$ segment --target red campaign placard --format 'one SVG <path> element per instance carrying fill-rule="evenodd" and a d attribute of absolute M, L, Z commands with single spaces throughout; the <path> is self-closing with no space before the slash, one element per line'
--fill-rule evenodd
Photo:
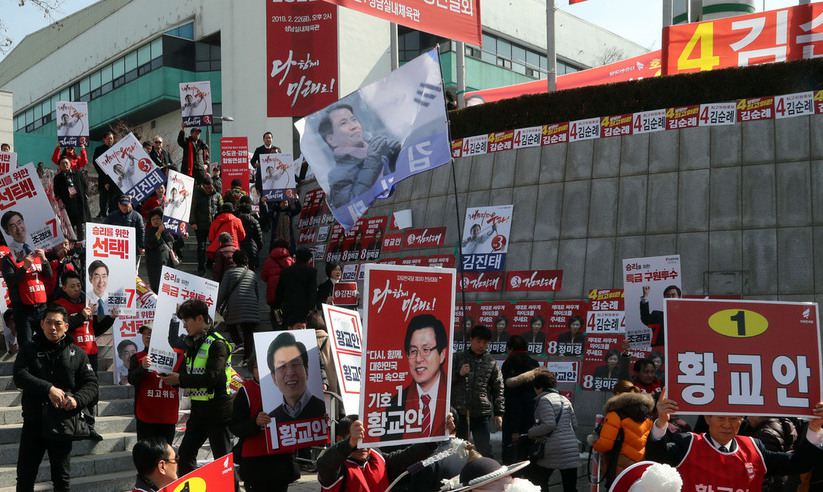
<path fill-rule="evenodd" d="M 497 292 L 502 290 L 503 286 L 503 272 L 465 272 L 461 275 L 458 275 L 460 286 L 465 293 L 480 292 Z"/>
<path fill-rule="evenodd" d="M 319 225 L 324 225 L 332 223 L 333 219 L 325 203 L 325 194 L 323 190 L 319 188 L 317 189 L 308 191 L 304 196 L 298 222 L 298 228 Z"/>
<path fill-rule="evenodd" d="M 455 354 L 468 348 L 471 330 L 476 323 L 479 311 L 476 304 L 469 303 L 465 304 L 465 310 L 458 294 L 458 301 L 455 307 L 455 315 L 453 325 L 454 333 L 453 350 Z"/>
<path fill-rule="evenodd" d="M 512 313 L 511 324 L 511 334 L 517 334 L 522 336 L 527 340 L 529 353 L 539 355 L 544 353 L 547 329 L 546 321 L 549 317 L 550 303 L 546 301 L 521 301 L 513 304 L 511 308 Z"/>
<path fill-rule="evenodd" d="M 605 138 L 619 136 L 631 135 L 633 127 L 632 122 L 633 114 L 623 114 L 625 115 L 609 116 L 603 117 L 601 121 L 601 138 Z"/>
<path fill-rule="evenodd" d="M 510 292 L 556 292 L 561 290 L 562 286 L 562 270 L 525 270 L 523 271 L 508 271 L 506 274 L 506 290 Z"/>
<path fill-rule="evenodd" d="M 812 407 L 822 399 L 819 321 L 817 303 L 790 303 L 759 301 L 725 300 L 667 299 L 665 319 L 666 328 L 666 387 L 669 398 L 678 402 L 680 414 L 712 414 L 810 417 Z"/>
<path fill-rule="evenodd" d="M 491 354 L 505 354 L 509 337 L 511 333 L 512 304 L 506 301 L 495 301 L 491 302 L 485 302 L 477 304 L 477 324 L 481 324 L 490 328 L 492 333 L 492 337 L 489 343 L 488 350 Z"/>
<path fill-rule="evenodd" d="M 387 216 L 367 217 L 362 222 L 362 238 L 359 244 L 360 248 L 360 260 L 365 261 L 375 261 L 380 257 L 383 236 L 388 222 Z"/>
<path fill-rule="evenodd" d="M 737 101 L 736 110 L 738 122 L 765 120 L 773 119 L 775 115 L 774 110 L 775 97 L 761 97 L 757 98 L 741 99 Z"/>
<path fill-rule="evenodd" d="M 698 105 L 668 108 L 665 113 L 666 117 L 666 129 L 669 130 L 697 127 L 699 126 L 699 120 L 700 106 Z"/>
<path fill-rule="evenodd" d="M 814 105 L 814 110 L 815 114 L 823 114 L 823 90 L 819 90 L 815 92 L 813 99 Z"/>
<path fill-rule="evenodd" d="M 404 233 L 400 233 L 391 233 L 387 234 L 383 237 L 382 252 L 395 252 L 403 250 L 404 240 Z"/>
<path fill-rule="evenodd" d="M 589 309 L 591 311 L 624 311 L 624 294 L 623 289 L 593 289 L 589 292 L 588 296 L 590 304 Z"/>
<path fill-rule="evenodd" d="M 232 490 L 234 487 L 234 467 L 233 454 L 231 453 L 219 458 L 187 474 L 163 488 L 158 492 L 202 491 L 211 490 Z"/>
<path fill-rule="evenodd" d="M 356 282 L 339 282 L 334 289 L 332 299 L 333 304 L 337 306 L 356 306 L 358 302 L 358 291 Z"/>
<path fill-rule="evenodd" d="M 267 66 L 267 116 L 272 117 L 306 116 L 337 101 L 338 87 L 338 53 L 337 8 L 319 0 L 304 0 L 300 2 L 271 0 L 267 2 L 266 20 Z"/>
<path fill-rule="evenodd" d="M 568 142 L 569 130 L 569 122 L 564 122 L 562 123 L 558 123 L 546 125 L 543 125 L 542 136 L 541 142 L 543 146 L 564 143 Z"/>
<path fill-rule="evenodd" d="M 451 269 L 408 267 L 374 264 L 365 264 L 365 276 L 363 376 L 359 411 L 365 427 L 363 442 L 365 446 L 377 447 L 447 440 L 446 420 L 449 409 L 452 354 L 449 349 L 452 341 L 455 299 L 455 272 Z"/>
<path fill-rule="evenodd" d="M 401 246 L 404 249 L 418 249 L 442 247 L 445 243 L 446 231 L 446 227 L 434 227 L 432 228 L 423 228 L 409 229 L 404 231 Z"/>
<path fill-rule="evenodd" d="M 823 45 L 822 35 L 823 31 L 823 3 L 799 6 L 695 23 L 665 27 L 663 33 L 663 61 L 664 73 L 668 75 L 751 65 L 813 58 L 820 55 Z"/>
<path fill-rule="evenodd" d="M 426 257 L 427 259 L 426 265 L 433 267 L 437 266 L 447 268 L 454 268 L 456 263 L 455 256 L 451 254 L 444 254 L 440 255 L 434 255 Z"/>
<path fill-rule="evenodd" d="M 502 132 L 490 133 L 488 136 L 488 153 L 508 150 L 512 150 L 514 138 L 514 131 L 504 131 Z"/>
<path fill-rule="evenodd" d="M 463 138 L 452 140 L 451 145 L 451 149 L 452 157 L 456 159 L 462 157 Z"/>
<path fill-rule="evenodd" d="M 623 335 L 613 334 L 587 334 L 583 347 L 583 359 L 581 379 L 582 389 L 590 391 L 611 391 L 618 380 L 618 376 L 621 347 L 623 343 Z"/>
<path fill-rule="evenodd" d="M 239 179 L 243 186 L 244 191 L 248 194 L 250 191 L 249 186 L 250 182 L 249 171 L 248 141 L 247 137 L 222 137 L 220 141 L 221 148 L 220 152 L 221 172 L 222 178 L 224 183 L 231 183 L 234 179 Z"/>
<path fill-rule="evenodd" d="M 369 1 L 359 0 L 324 0 L 330 3 L 348 8 L 417 30 L 477 46 L 481 46 L 482 40 L 481 35 L 480 0 L 373 0 Z"/>
<path fill-rule="evenodd" d="M 547 346 L 546 351 L 548 355 L 573 356 L 582 356 L 587 306 L 587 301 L 558 301 L 550 304 L 549 317 L 547 321 Z M 580 318 L 580 325 L 573 334 L 569 325 L 569 321 L 574 317 Z"/>

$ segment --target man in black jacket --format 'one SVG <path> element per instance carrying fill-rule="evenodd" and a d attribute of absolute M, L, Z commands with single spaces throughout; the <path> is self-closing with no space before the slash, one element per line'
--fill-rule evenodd
<path fill-rule="evenodd" d="M 103 218 L 107 216 L 110 211 L 114 209 L 113 202 L 114 188 L 114 184 L 111 179 L 96 162 L 97 158 L 110 149 L 114 142 L 114 135 L 112 131 L 107 131 L 103 138 L 103 144 L 95 148 L 92 163 L 97 173 L 99 200 L 99 210 L 97 218 Z"/>
<path fill-rule="evenodd" d="M 206 271 L 206 248 L 210 226 L 222 203 L 222 198 L 218 190 L 214 185 L 211 177 L 206 176 L 200 184 L 195 186 L 193 194 L 190 216 L 190 228 L 195 231 L 197 240 L 197 247 L 198 275 L 203 276 Z"/>
<path fill-rule="evenodd" d="M 123 194 L 119 197 L 116 210 L 106 217 L 105 224 L 135 228 L 136 246 L 139 255 L 144 254 L 144 246 L 145 224 L 141 215 L 133 209 L 132 202 L 132 196 Z"/>
<path fill-rule="evenodd" d="M 189 138 L 185 138 L 185 133 L 182 125 L 177 140 L 178 145 L 183 149 L 183 156 L 181 164 L 181 172 L 194 178 L 196 183 L 199 183 L 206 174 L 203 168 L 203 163 L 208 161 L 208 155 L 209 149 L 207 144 L 200 140 L 201 128 L 191 128 Z"/>
<path fill-rule="evenodd" d="M 263 145 L 256 148 L 250 162 L 253 167 L 254 165 L 255 173 L 255 182 L 254 187 L 258 192 L 259 196 L 263 196 L 262 189 L 262 180 L 260 164 L 260 154 L 282 153 L 281 149 L 273 144 L 273 136 L 271 132 L 267 131 L 263 135 Z"/>
<path fill-rule="evenodd" d="M 177 166 L 173 163 L 169 152 L 165 149 L 163 147 L 164 142 L 161 136 L 157 135 L 153 139 L 151 151 L 149 153 L 150 157 L 161 170 L 168 176 L 169 169 L 177 171 L 178 170 Z"/>
<path fill-rule="evenodd" d="M 71 337 L 65 336 L 68 329 L 68 314 L 64 308 L 57 306 L 48 306 L 41 322 L 42 333 L 35 334 L 32 343 L 23 346 L 14 364 L 13 378 L 16 386 L 22 390 L 23 425 L 17 464 L 17 491 L 32 491 L 44 453 L 48 452 L 53 486 L 55 491 L 69 491 L 69 457 L 72 447 L 72 441 L 50 439 L 45 437 L 44 429 L 49 428 L 49 423 L 43 415 L 68 417 L 95 403 L 98 397 L 98 385 L 96 377 L 85 352 L 73 345 Z M 54 412 L 43 412 L 49 406 L 54 407 Z"/>
<path fill-rule="evenodd" d="M 276 298 L 280 307 L 282 307 L 285 321 L 288 325 L 298 321 L 305 322 L 309 312 L 314 309 L 317 289 L 317 271 L 312 265 L 313 256 L 310 250 L 303 248 L 296 251 L 296 263 L 282 271 L 277 290 Z"/>

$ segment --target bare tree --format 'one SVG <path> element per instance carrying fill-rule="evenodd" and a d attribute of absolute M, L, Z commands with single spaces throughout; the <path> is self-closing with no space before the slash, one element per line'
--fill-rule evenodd
<path fill-rule="evenodd" d="M 63 25 L 55 21 L 54 15 L 58 7 L 62 4 L 64 0 L 6 0 L 3 3 L 15 1 L 19 7 L 26 7 L 27 4 L 38 10 L 52 23 L 52 28 L 59 28 Z M 5 54 L 10 51 L 14 42 L 8 35 L 8 30 L 6 24 L 0 18 L 0 53 Z"/>
<path fill-rule="evenodd" d="M 621 60 L 625 58 L 625 54 L 623 50 L 613 46 L 609 46 L 603 51 L 598 59 L 600 65 L 605 65 Z"/>

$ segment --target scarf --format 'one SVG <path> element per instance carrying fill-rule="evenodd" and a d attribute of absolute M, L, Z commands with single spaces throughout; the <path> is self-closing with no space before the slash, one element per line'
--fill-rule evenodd
<path fill-rule="evenodd" d="M 184 164 L 184 174 L 191 176 L 193 175 L 193 171 L 195 158 L 195 152 L 196 152 L 194 144 L 190 137 L 187 142 L 187 149 L 188 151 L 186 161 Z"/>

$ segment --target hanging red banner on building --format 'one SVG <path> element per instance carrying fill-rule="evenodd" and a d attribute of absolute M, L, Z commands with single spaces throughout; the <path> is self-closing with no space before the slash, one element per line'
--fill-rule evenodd
<path fill-rule="evenodd" d="M 666 27 L 663 32 L 663 60 L 664 74 L 668 75 L 776 62 L 782 62 L 819 57 L 823 52 L 823 2 L 696 23 Z"/>
<path fill-rule="evenodd" d="M 372 0 L 368 1 L 360 0 L 325 0 L 326 2 L 348 8 L 417 30 L 478 46 L 482 44 L 480 12 L 480 0 Z"/>
<path fill-rule="evenodd" d="M 267 67 L 267 116 L 273 117 L 306 116 L 338 101 L 338 59 L 337 8 L 319 0 L 304 0 L 300 2 L 281 0 L 268 0 L 266 13 Z"/>
<path fill-rule="evenodd" d="M 510 271 L 506 273 L 506 290 L 510 292 L 553 292 L 560 291 L 562 286 L 562 270 L 526 270 L 524 271 Z"/>

